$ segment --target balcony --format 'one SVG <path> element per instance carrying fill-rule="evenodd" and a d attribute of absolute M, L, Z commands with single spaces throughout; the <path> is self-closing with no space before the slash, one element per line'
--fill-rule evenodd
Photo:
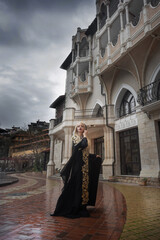
<path fill-rule="evenodd" d="M 55 127 L 61 123 L 62 123 L 63 117 L 63 116 L 60 117 L 55 119 L 51 119 L 50 122 L 49 130 L 53 129 Z"/>
<path fill-rule="evenodd" d="M 54 120 L 54 127 L 61 123 L 63 119 L 63 116 L 60 117 Z"/>
<path fill-rule="evenodd" d="M 73 98 L 77 97 L 78 94 L 79 98 L 81 94 L 83 98 L 85 94 L 86 96 L 87 94 L 87 96 L 91 94 L 92 92 L 92 84 L 91 77 L 88 73 L 84 72 L 82 72 L 80 76 L 74 78 L 71 86 L 70 94 L 71 98 Z"/>
<path fill-rule="evenodd" d="M 145 5 L 142 0 L 134 0 L 129 1 L 125 1 L 121 2 L 118 6 L 118 10 L 114 13 L 114 6 L 113 9 L 114 14 L 109 18 L 108 17 L 105 24 L 97 33 L 97 38 L 100 42 L 99 52 L 102 54 L 99 54 L 99 72 L 102 73 L 108 68 L 110 64 L 112 64 L 119 59 L 130 49 L 130 50 L 140 41 L 146 38 L 149 32 L 151 33 L 158 27 L 160 20 L 160 4 L 159 0 L 147 0 Z M 116 1 L 112 1 L 115 3 L 116 5 Z"/>
<path fill-rule="evenodd" d="M 140 91 L 138 93 L 138 98 L 137 100 L 139 104 L 143 106 L 144 110 L 157 110 L 155 109 L 159 108 L 160 102 L 160 79 L 159 79 L 148 85 L 140 89 Z"/>
<path fill-rule="evenodd" d="M 79 110 L 75 110 L 75 119 L 80 119 L 95 118 L 102 118 L 103 116 L 103 109 L 100 107 L 96 109 L 89 109 Z"/>

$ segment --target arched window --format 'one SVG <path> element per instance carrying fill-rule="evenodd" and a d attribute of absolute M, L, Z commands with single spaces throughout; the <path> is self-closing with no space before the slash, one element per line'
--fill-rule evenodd
<path fill-rule="evenodd" d="M 84 37 L 80 43 L 80 57 L 84 57 L 88 56 L 89 48 L 89 43 L 88 43 L 86 38 Z"/>
<path fill-rule="evenodd" d="M 92 116 L 97 117 L 102 117 L 103 115 L 103 110 L 101 106 L 97 103 L 93 111 Z"/>
<path fill-rule="evenodd" d="M 151 1 L 151 5 L 154 7 L 155 7 L 159 4 L 159 0 L 147 0 L 147 3 L 150 3 Z"/>
<path fill-rule="evenodd" d="M 110 17 L 115 13 L 118 8 L 119 0 L 115 0 L 113 1 L 114 0 L 110 1 L 109 10 Z"/>
<path fill-rule="evenodd" d="M 119 117 L 121 117 L 129 114 L 135 112 L 135 108 L 136 104 L 135 99 L 133 95 L 130 91 L 127 90 L 126 93 L 125 93 L 120 106 L 119 113 Z"/>
<path fill-rule="evenodd" d="M 101 6 L 101 8 L 99 18 L 100 22 L 99 20 L 99 25 L 100 29 L 105 25 L 107 17 L 107 8 L 105 4 L 103 3 Z"/>

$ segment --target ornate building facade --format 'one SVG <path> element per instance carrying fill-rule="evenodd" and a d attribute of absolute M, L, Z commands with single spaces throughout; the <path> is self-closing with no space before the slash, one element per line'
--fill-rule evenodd
<path fill-rule="evenodd" d="M 77 33 L 72 38 L 72 49 L 68 56 L 60 67 L 65 70 L 67 75 L 65 95 L 55 100 L 51 107 L 56 108 L 58 118 L 50 120 L 49 134 L 51 139 L 50 146 L 50 158 L 47 169 L 47 175 L 51 176 L 54 172 L 56 168 L 61 168 L 68 160 L 71 155 L 72 147 L 71 136 L 75 125 L 80 121 L 84 121 L 88 127 L 90 151 L 102 155 L 103 160 L 102 169 L 102 174 L 104 179 L 109 179 L 110 176 L 127 176 L 148 177 L 158 179 L 160 175 L 160 0 L 96 0 L 96 17 L 87 29 L 77 28 Z"/>

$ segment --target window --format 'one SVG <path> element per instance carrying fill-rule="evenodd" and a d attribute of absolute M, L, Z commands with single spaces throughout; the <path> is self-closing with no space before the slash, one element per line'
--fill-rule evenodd
<path fill-rule="evenodd" d="M 84 57 L 88 56 L 89 49 L 89 45 L 86 38 L 84 37 L 81 42 L 80 45 L 80 55 L 79 53 L 80 57 Z"/>
<path fill-rule="evenodd" d="M 107 9 L 105 4 L 104 6 L 104 2 L 101 7 L 100 14 L 99 16 L 100 20 L 99 25 L 100 29 L 105 25 L 107 17 Z"/>
<path fill-rule="evenodd" d="M 119 117 L 121 117 L 132 113 L 135 112 L 135 108 L 136 104 L 133 94 L 129 91 L 127 89 L 126 93 L 125 93 L 120 106 L 119 113 Z"/>

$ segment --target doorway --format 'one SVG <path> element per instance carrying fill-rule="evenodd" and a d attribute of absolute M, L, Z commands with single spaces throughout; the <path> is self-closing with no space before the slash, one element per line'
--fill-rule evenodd
<path fill-rule="evenodd" d="M 120 151 L 121 169 L 121 174 L 124 175 L 137 175 L 137 177 L 140 173 L 141 167 L 140 155 L 139 144 L 138 132 L 138 128 L 134 128 L 126 131 L 120 132 L 119 136 L 120 138 Z"/>

